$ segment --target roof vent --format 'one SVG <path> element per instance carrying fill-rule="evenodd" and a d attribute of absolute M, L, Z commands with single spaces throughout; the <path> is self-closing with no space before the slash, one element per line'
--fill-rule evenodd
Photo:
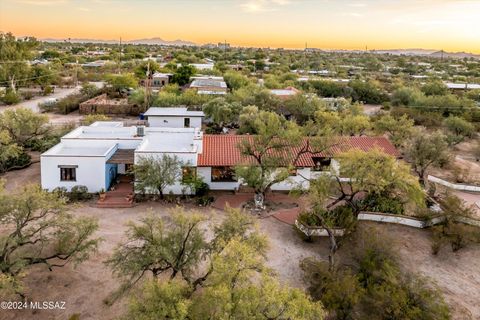
<path fill-rule="evenodd" d="M 145 135 L 145 127 L 143 126 L 138 126 L 136 127 L 137 129 L 137 136 L 142 137 Z"/>

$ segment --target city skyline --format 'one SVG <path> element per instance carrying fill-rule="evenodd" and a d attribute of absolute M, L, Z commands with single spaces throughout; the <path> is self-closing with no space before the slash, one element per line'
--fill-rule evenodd
<path fill-rule="evenodd" d="M 0 0 L 0 31 L 13 33 L 17 36 L 34 36 L 38 38 L 81 38 L 109 40 L 122 38 L 126 41 L 135 39 L 159 37 L 170 41 L 179 39 L 200 44 L 221 42 L 225 40 L 235 46 L 285 48 L 304 48 L 306 43 L 311 47 L 326 49 L 358 50 L 363 49 L 392 49 L 417 48 L 480 53 L 480 21 L 477 17 L 480 10 L 480 1 L 429 0 L 417 1 L 362 1 L 258 0 L 195 1 L 189 0 L 171 1 L 81 0 Z"/>

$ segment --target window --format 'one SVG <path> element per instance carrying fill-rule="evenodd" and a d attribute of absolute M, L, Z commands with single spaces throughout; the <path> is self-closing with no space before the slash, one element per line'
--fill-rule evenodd
<path fill-rule="evenodd" d="M 196 177 L 196 167 L 182 167 L 182 182 L 184 182 L 191 179 Z"/>
<path fill-rule="evenodd" d="M 166 85 L 165 84 L 165 80 L 162 80 L 161 83 L 162 86 Z"/>
<path fill-rule="evenodd" d="M 314 163 L 313 171 L 325 171 L 329 170 L 331 163 L 331 158 L 319 157 L 313 157 L 312 159 Z"/>
<path fill-rule="evenodd" d="M 232 167 L 227 167 L 221 166 L 223 167 L 212 167 L 211 172 L 211 181 L 214 182 L 233 182 L 237 181 L 236 176 L 235 178 L 235 173 Z"/>
<path fill-rule="evenodd" d="M 190 118 L 184 118 L 184 126 L 185 128 L 189 128 L 190 126 Z"/>
<path fill-rule="evenodd" d="M 63 181 L 76 181 L 76 167 L 60 167 L 60 180 Z"/>

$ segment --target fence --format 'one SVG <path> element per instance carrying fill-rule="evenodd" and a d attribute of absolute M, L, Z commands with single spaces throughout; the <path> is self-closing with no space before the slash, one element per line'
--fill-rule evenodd
<path fill-rule="evenodd" d="M 398 224 L 421 229 L 433 226 L 442 222 L 445 218 L 444 216 L 440 215 L 426 219 L 415 217 L 394 214 L 373 212 L 360 212 L 357 217 L 357 220 L 364 221 L 369 221 L 387 223 Z M 324 228 L 307 226 L 296 220 L 294 225 L 307 236 L 328 236 L 327 232 Z M 457 217 L 456 221 L 466 224 L 480 227 L 480 220 L 466 217 Z M 334 234 L 337 236 L 341 236 L 345 233 L 345 229 L 334 229 Z"/>
<path fill-rule="evenodd" d="M 428 178 L 429 181 L 448 187 L 452 189 L 464 191 L 476 192 L 480 192 L 480 186 L 476 186 L 461 184 L 455 184 L 439 178 L 431 175 L 429 175 Z"/>

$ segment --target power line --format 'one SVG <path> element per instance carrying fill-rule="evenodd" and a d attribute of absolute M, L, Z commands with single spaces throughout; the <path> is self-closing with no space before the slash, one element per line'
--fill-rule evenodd
<path fill-rule="evenodd" d="M 26 81 L 31 80 L 33 80 L 41 78 L 48 77 L 54 75 L 59 74 L 63 71 L 59 71 L 57 72 L 53 72 L 49 74 L 38 76 L 27 78 L 19 79 L 15 79 L 16 82 Z M 10 80 L 5 81 L 1 82 L 0 83 L 1 84 L 9 84 L 10 82 Z"/>

